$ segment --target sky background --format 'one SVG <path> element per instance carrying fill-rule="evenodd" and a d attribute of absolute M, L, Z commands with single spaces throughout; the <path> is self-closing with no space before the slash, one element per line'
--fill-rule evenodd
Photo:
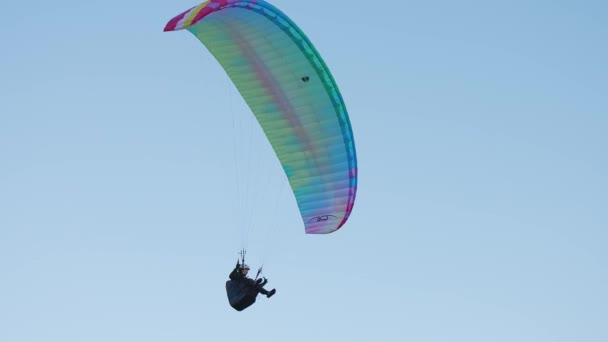
<path fill-rule="evenodd" d="M 369 1 L 272 1 L 302 28 L 322 55 L 337 82 L 349 111 L 358 154 L 359 186 L 353 214 L 342 230 L 330 235 L 307 236 L 280 167 L 242 99 L 214 58 L 188 31 L 163 33 L 165 23 L 197 1 L 1 1 L 0 7 L 0 342 L 184 341 L 414 341 L 418 342 L 608 341 L 608 95 L 608 6 L 605 1 Z M 252 268 L 263 264 L 269 288 L 276 287 L 278 294 L 238 313 L 229 306 L 223 285 L 245 241 Z"/>

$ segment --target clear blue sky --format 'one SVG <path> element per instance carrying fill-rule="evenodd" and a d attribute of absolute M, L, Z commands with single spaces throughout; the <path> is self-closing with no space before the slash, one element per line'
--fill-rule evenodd
<path fill-rule="evenodd" d="M 327 62 L 343 94 L 353 124 L 360 171 L 359 190 L 353 214 L 342 230 L 326 236 L 306 236 L 279 166 L 251 120 L 252 116 L 216 60 L 188 31 L 162 33 L 166 20 L 199 3 L 190 1 L 33 1 L 1 1 L 0 15 L 0 342 L 186 341 L 267 341 L 598 342 L 608 340 L 608 63 L 608 6 L 605 1 L 324 1 L 271 1 L 303 29 Z M 229 307 L 223 286 L 248 229 L 250 263 L 256 268 L 262 261 L 276 295 L 240 313 Z"/>

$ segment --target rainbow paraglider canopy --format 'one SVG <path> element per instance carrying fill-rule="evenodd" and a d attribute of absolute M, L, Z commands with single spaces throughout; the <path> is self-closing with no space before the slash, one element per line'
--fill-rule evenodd
<path fill-rule="evenodd" d="M 357 162 L 352 129 L 345 105 L 337 85 L 324 61 L 304 33 L 284 13 L 263 0 L 211 0 L 194 7 L 170 20 L 165 27 L 165 31 L 187 29 L 202 42 L 222 66 L 252 111 L 272 146 L 287 176 L 301 214 L 306 233 L 313 234 L 322 234 L 334 232 L 344 225 L 352 211 L 357 188 Z"/>

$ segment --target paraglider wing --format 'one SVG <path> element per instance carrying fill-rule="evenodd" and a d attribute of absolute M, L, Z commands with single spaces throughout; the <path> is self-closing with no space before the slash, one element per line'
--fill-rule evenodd
<path fill-rule="evenodd" d="M 357 186 L 357 165 L 354 141 L 351 126 L 344 102 L 335 81 L 326 65 L 307 37 L 288 17 L 275 7 L 262 0 L 212 0 L 203 3 L 177 16 L 168 22 L 164 31 L 187 29 L 203 43 L 222 66 L 252 111 L 273 148 L 287 176 L 301 213 L 306 233 L 317 234 L 330 233 L 339 229 L 347 220 L 353 208 Z"/>

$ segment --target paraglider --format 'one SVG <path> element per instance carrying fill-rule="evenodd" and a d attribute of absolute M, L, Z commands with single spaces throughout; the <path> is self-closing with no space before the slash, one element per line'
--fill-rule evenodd
<path fill-rule="evenodd" d="M 298 206 L 306 234 L 327 234 L 337 231 L 346 223 L 353 209 L 357 187 L 357 161 L 352 128 L 342 96 L 335 81 L 323 59 L 307 37 L 297 25 L 280 10 L 263 0 L 209 0 L 182 13 L 167 22 L 164 31 L 188 30 L 202 42 L 224 69 L 255 116 L 277 156 L 286 175 Z"/>
<path fill-rule="evenodd" d="M 254 304 L 259 293 L 264 294 L 268 298 L 272 297 L 276 292 L 276 288 L 269 291 L 264 288 L 268 281 L 265 277 L 261 278 L 258 278 L 261 272 L 261 267 L 253 280 L 247 276 L 250 268 L 244 261 L 245 251 L 241 251 L 242 259 L 241 263 L 237 260 L 236 266 L 229 275 L 229 279 L 226 283 L 226 290 L 230 306 L 231 305 L 236 311 L 241 311 Z"/>

